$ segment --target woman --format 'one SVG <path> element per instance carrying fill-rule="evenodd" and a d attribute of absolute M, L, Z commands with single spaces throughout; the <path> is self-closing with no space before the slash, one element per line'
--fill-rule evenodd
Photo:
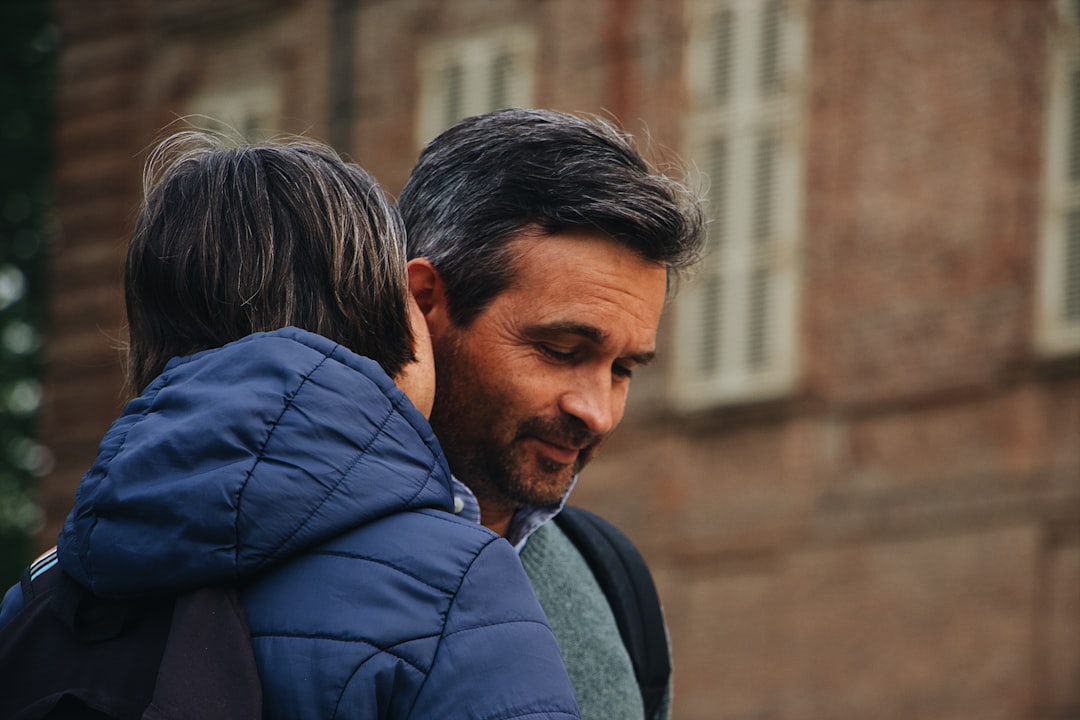
<path fill-rule="evenodd" d="M 188 131 L 168 139 L 151 155 L 144 179 L 145 197 L 129 247 L 125 280 L 130 381 L 139 392 L 105 436 L 58 540 L 57 557 L 65 572 L 100 597 L 140 597 L 234 582 L 249 620 L 267 718 L 577 718 L 577 707 L 557 646 L 514 551 L 502 538 L 454 516 L 448 466 L 425 418 L 432 405 L 434 378 L 427 328 L 407 293 L 403 232 L 398 215 L 369 175 L 323 146 L 301 141 L 269 146 L 228 147 L 215 138 Z M 0 607 L 0 625 L 11 621 L 23 603 L 17 586 Z"/>

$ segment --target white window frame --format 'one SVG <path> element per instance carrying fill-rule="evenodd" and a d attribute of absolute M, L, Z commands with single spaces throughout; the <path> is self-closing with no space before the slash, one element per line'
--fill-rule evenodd
<path fill-rule="evenodd" d="M 804 0 L 787 0 L 774 36 L 763 33 L 764 12 L 771 4 L 763 0 L 687 0 L 690 37 L 687 53 L 689 109 L 686 130 L 688 157 L 697 167 L 708 190 L 709 251 L 695 277 L 680 290 L 675 309 L 675 342 L 672 393 L 675 406 L 686 410 L 767 399 L 790 393 L 797 378 L 800 256 L 803 215 L 803 125 L 807 32 L 806 9 Z M 722 26 L 717 18 L 727 12 L 731 54 L 727 59 L 728 82 L 718 82 L 720 64 L 711 35 Z M 726 148 L 725 177 L 709 177 L 712 149 L 720 145 Z M 782 52 L 769 55 L 777 64 L 759 62 L 764 42 L 779 42 Z M 779 83 L 782 90 L 762 93 L 766 75 Z M 771 198 L 765 216 L 755 209 Z M 773 158 L 767 165 L 754 162 L 763 157 Z M 766 167 L 771 182 L 762 182 Z"/>
<path fill-rule="evenodd" d="M 419 56 L 420 91 L 416 133 L 420 148 L 443 130 L 462 118 L 505 107 L 526 107 L 532 104 L 536 47 L 535 33 L 528 27 L 516 25 L 503 27 L 492 31 L 436 42 L 423 49 Z M 505 73 L 503 82 L 497 82 L 497 72 Z M 447 76 L 456 72 L 456 82 L 449 82 Z M 503 90 L 496 94 L 496 86 Z M 510 63 L 500 67 L 500 62 Z"/>
<path fill-rule="evenodd" d="M 189 121 L 195 126 L 241 138 L 247 141 L 257 141 L 269 139 L 278 133 L 283 101 L 281 83 L 277 77 L 267 76 L 252 79 L 245 83 L 227 83 L 214 87 L 209 87 L 191 97 L 186 104 Z"/>
<path fill-rule="evenodd" d="M 1080 213 L 1080 21 L 1073 3 L 1059 0 L 1055 4 L 1055 17 L 1050 34 L 1048 73 L 1048 99 L 1044 143 L 1043 205 L 1040 238 L 1035 327 L 1037 350 L 1044 355 L 1052 357 L 1080 352 Z M 1070 214 L 1076 226 L 1070 238 Z"/>

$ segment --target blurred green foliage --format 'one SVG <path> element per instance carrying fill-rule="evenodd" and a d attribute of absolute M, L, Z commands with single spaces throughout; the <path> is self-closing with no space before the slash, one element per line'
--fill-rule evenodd
<path fill-rule="evenodd" d="M 36 479 L 50 471 L 51 453 L 37 441 L 37 415 L 41 400 L 41 368 L 46 316 L 46 255 L 49 232 L 51 148 L 56 59 L 60 41 L 58 28 L 52 23 L 46 0 L 20 0 L 0 3 L 0 223 L 0 586 L 0 592 L 17 579 L 32 550 L 31 536 L 41 528 L 42 512 L 33 495 Z"/>

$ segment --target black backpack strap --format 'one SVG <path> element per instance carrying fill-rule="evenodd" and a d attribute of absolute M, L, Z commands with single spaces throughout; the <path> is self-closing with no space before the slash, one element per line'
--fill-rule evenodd
<path fill-rule="evenodd" d="M 20 578 L 25 606 L 0 631 L 0 674 L 5 690 L 0 693 L 0 718 L 16 720 L 90 718 L 129 720 L 175 720 L 191 718 L 203 720 L 259 720 L 262 714 L 261 687 L 250 639 L 250 631 L 235 588 L 228 586 L 206 587 L 182 594 L 125 600 L 98 597 L 80 586 L 55 563 L 34 563 Z"/>
<path fill-rule="evenodd" d="M 228 586 L 209 586 L 177 596 L 169 634 L 159 669 L 153 699 L 142 720 L 180 720 L 190 718 L 205 720 L 259 720 L 262 716 L 262 692 L 247 621 L 235 588 Z"/>
<path fill-rule="evenodd" d="M 4 692 L 0 692 L 0 717 L 21 719 L 46 718 L 116 718 L 138 720 L 151 698 L 157 669 L 166 640 L 172 611 L 172 601 L 127 601 L 99 598 L 80 586 L 56 564 L 35 565 L 23 574 L 24 606 L 0 631 L 0 677 L 4 677 Z"/>
<path fill-rule="evenodd" d="M 650 571 L 644 559 L 630 540 L 613 525 L 597 515 L 578 507 L 566 506 L 554 520 L 583 556 L 605 595 L 614 615 L 620 634 L 629 654 L 642 695 L 647 719 L 651 719 L 661 704 L 669 683 L 671 668 L 667 638 L 661 606 Z"/>

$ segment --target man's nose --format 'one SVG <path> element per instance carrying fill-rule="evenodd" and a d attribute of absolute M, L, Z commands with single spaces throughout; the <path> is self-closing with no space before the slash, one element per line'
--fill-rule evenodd
<path fill-rule="evenodd" d="M 573 416 L 582 421 L 593 435 L 602 436 L 611 432 L 621 420 L 625 406 L 625 390 L 614 387 L 609 374 L 605 381 L 594 378 L 585 379 L 577 386 L 564 392 L 560 398 L 560 409 L 565 413 Z"/>

